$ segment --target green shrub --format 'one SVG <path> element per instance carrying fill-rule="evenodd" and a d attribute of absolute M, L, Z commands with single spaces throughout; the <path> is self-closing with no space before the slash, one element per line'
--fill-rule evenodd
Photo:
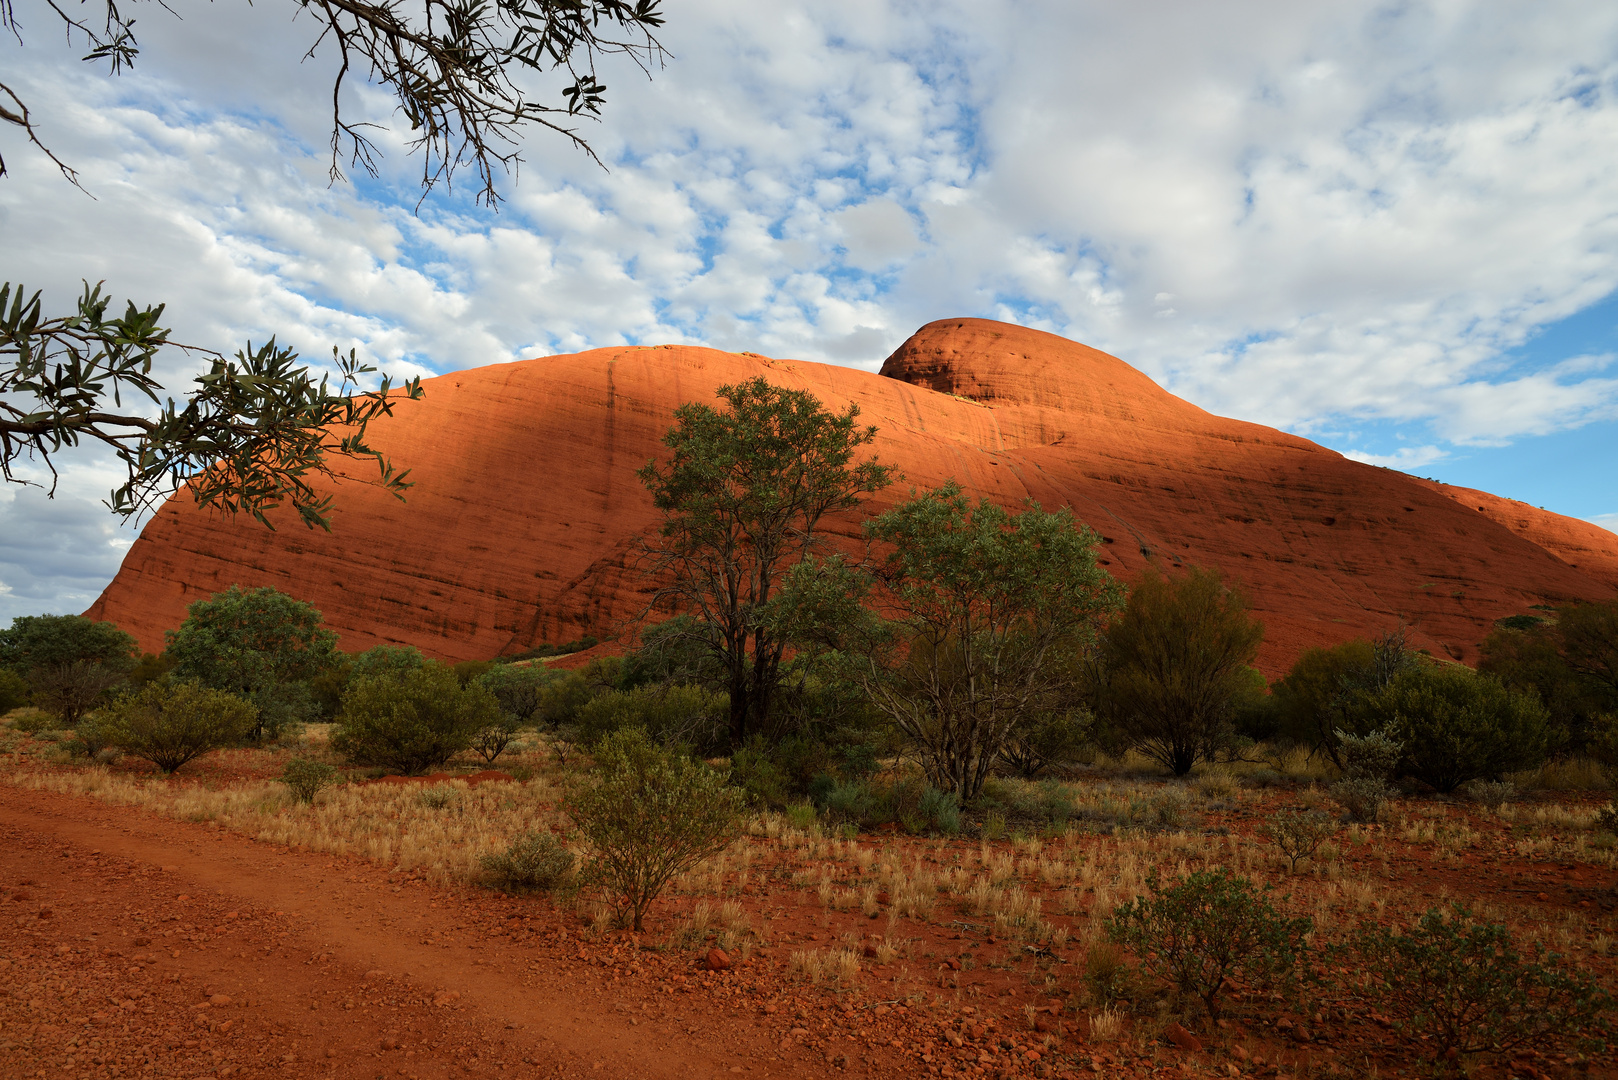
<path fill-rule="evenodd" d="M 0 668 L 0 716 L 29 703 L 30 690 L 27 680 L 20 674 L 8 668 Z"/>
<path fill-rule="evenodd" d="M 483 868 L 505 887 L 515 890 L 555 891 L 571 884 L 574 875 L 575 857 L 554 835 L 546 831 L 530 831 L 515 838 L 504 852 L 484 855 L 480 860 Z"/>
<path fill-rule="evenodd" d="M 28 708 L 21 711 L 18 716 L 11 718 L 10 723 L 14 729 L 25 734 L 34 735 L 45 731 L 56 730 L 59 726 L 58 718 L 38 708 Z"/>
<path fill-rule="evenodd" d="M 495 696 L 503 712 L 520 726 L 536 722 L 545 698 L 545 687 L 561 678 L 560 673 L 550 671 L 541 664 L 508 664 L 497 664 L 480 676 L 478 681 Z"/>
<path fill-rule="evenodd" d="M 1503 1053 L 1521 1049 L 1553 1049 L 1605 1031 L 1604 1014 L 1611 1009 L 1612 996 L 1583 974 L 1563 970 L 1556 953 L 1526 961 L 1517 951 L 1505 926 L 1475 923 L 1466 907 L 1455 904 L 1447 917 L 1437 908 L 1427 910 L 1415 927 L 1403 932 L 1377 926 L 1361 931 L 1355 942 L 1371 981 L 1370 996 L 1391 1014 L 1401 1035 L 1439 1058 L 1490 1051 Z"/>
<path fill-rule="evenodd" d="M 731 755 L 729 782 L 744 792 L 752 805 L 773 808 L 786 807 L 790 795 L 788 775 L 772 758 L 762 738 L 755 736 Z"/>
<path fill-rule="evenodd" d="M 931 787 L 921 777 L 910 776 L 883 785 L 865 778 L 842 780 L 824 773 L 811 787 L 811 798 L 831 822 L 860 830 L 895 823 L 911 834 L 930 832 L 953 834 L 961 831 L 959 796 Z"/>
<path fill-rule="evenodd" d="M 475 684 L 462 687 L 451 668 L 430 663 L 399 678 L 375 676 L 353 680 L 343 698 L 343 716 L 331 739 L 332 747 L 356 764 L 380 766 L 409 775 L 417 775 L 439 767 L 470 746 L 476 733 L 499 720 L 499 705 L 487 690 Z"/>
<path fill-rule="evenodd" d="M 104 711 L 105 738 L 128 754 L 151 762 L 164 773 L 171 773 L 200 755 L 242 741 L 258 722 L 255 707 L 237 696 L 189 681 L 154 682 L 139 691 L 120 698 Z"/>
<path fill-rule="evenodd" d="M 1328 789 L 1329 795 L 1341 805 L 1352 821 L 1362 823 L 1375 822 L 1380 817 L 1382 808 L 1392 791 L 1389 781 L 1397 769 L 1404 752 L 1404 743 L 1390 736 L 1385 729 L 1379 728 L 1359 736 L 1337 728 L 1332 732 L 1336 756 L 1343 766 L 1346 775 Z"/>
<path fill-rule="evenodd" d="M 1509 781 L 1494 781 L 1476 780 L 1466 785 L 1467 793 L 1474 801 L 1490 810 L 1496 810 L 1517 796 L 1516 785 Z"/>
<path fill-rule="evenodd" d="M 278 780 L 287 787 L 298 803 L 311 804 L 322 789 L 338 782 L 341 778 L 339 771 L 331 765 L 298 757 L 288 761 Z"/>
<path fill-rule="evenodd" d="M 741 833 L 744 800 L 741 792 L 727 785 L 719 773 L 658 746 L 642 731 L 633 728 L 607 735 L 595 750 L 595 773 L 569 790 L 566 804 L 591 852 L 584 879 L 605 889 L 619 903 L 621 915 L 637 932 L 643 929 L 644 913 L 672 877 L 725 848 Z"/>
<path fill-rule="evenodd" d="M 537 720 L 554 728 L 564 725 L 571 725 L 581 708 L 591 699 L 592 693 L 589 683 L 581 674 L 575 671 L 559 672 L 559 677 L 543 686 L 535 715 Z"/>
<path fill-rule="evenodd" d="M 1285 919 L 1246 878 L 1234 876 L 1226 869 L 1198 871 L 1168 886 L 1161 885 L 1154 868 L 1147 876 L 1150 897 L 1139 897 L 1115 909 L 1105 925 L 1109 941 L 1129 947 L 1146 970 L 1173 983 L 1181 992 L 1194 995 L 1203 1002 L 1212 1018 L 1219 1018 L 1219 993 L 1236 974 L 1249 984 L 1276 985 L 1289 980 L 1304 950 L 1304 937 L 1313 925 L 1308 918 Z"/>
<path fill-rule="evenodd" d="M 1498 779 L 1502 773 L 1534 767 L 1543 762 L 1552 735 L 1547 711 L 1534 695 L 1509 690 L 1494 677 L 1478 675 L 1463 667 L 1426 665 L 1402 672 L 1383 688 L 1360 696 L 1351 710 L 1362 729 L 1379 728 L 1393 734 L 1404 745 L 1398 769 L 1446 794 L 1473 779 Z"/>
<path fill-rule="evenodd" d="M 420 650 L 413 646 L 401 646 L 379 645 L 358 654 L 352 660 L 349 672 L 349 680 L 377 677 L 390 677 L 400 679 L 424 666 L 428 662 Z"/>
<path fill-rule="evenodd" d="M 1289 871 L 1295 871 L 1299 862 L 1314 855 L 1320 845 L 1339 831 L 1339 823 L 1319 811 L 1300 812 L 1291 810 L 1282 810 L 1272 815 L 1257 831 L 1272 842 L 1289 861 Z"/>
<path fill-rule="evenodd" d="M 982 810 L 999 809 L 1010 819 L 1043 827 L 1060 828 L 1076 815 L 1076 810 L 1071 787 L 1053 779 L 1034 782 L 1015 780 L 991 779 L 985 783 L 978 805 Z"/>
<path fill-rule="evenodd" d="M 728 697 L 693 686 L 674 686 L 666 688 L 642 687 L 627 691 L 609 691 L 594 698 L 579 709 L 573 722 L 579 742 L 592 746 L 614 732 L 634 728 L 642 729 L 654 740 L 670 745 L 685 746 L 700 754 L 715 753 L 724 746 L 728 738 Z"/>
<path fill-rule="evenodd" d="M 116 745 L 116 732 L 106 717 L 99 713 L 93 713 L 80 720 L 75 729 L 76 739 L 84 754 L 94 757 Z"/>
<path fill-rule="evenodd" d="M 1369 823 L 1377 821 L 1384 805 L 1392 790 L 1386 781 L 1377 778 L 1361 776 L 1349 776 L 1334 782 L 1328 789 L 1329 796 L 1341 805 L 1351 821 L 1362 823 Z"/>
<path fill-rule="evenodd" d="M 922 794 L 919 805 L 920 819 L 941 834 L 952 835 L 959 833 L 961 828 L 961 810 L 958 796 L 952 792 L 945 792 L 929 786 Z"/>

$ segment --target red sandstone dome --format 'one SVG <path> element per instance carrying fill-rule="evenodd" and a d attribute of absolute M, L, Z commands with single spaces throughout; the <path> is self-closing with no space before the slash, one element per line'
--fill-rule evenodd
<path fill-rule="evenodd" d="M 424 401 L 401 403 L 394 418 L 373 426 L 374 442 L 417 481 L 406 503 L 359 483 L 341 485 L 331 534 L 300 529 L 289 513 L 277 532 L 197 508 L 186 494 L 171 499 L 146 527 L 89 615 L 116 622 L 154 651 L 191 602 L 234 584 L 273 586 L 318 606 L 348 651 L 401 642 L 448 659 L 486 658 L 539 644 L 622 634 L 643 609 L 649 586 L 635 565 L 636 543 L 658 520 L 635 471 L 659 452 L 674 409 L 686 401 L 712 402 L 716 387 L 754 377 L 813 392 L 834 410 L 854 402 L 880 431 L 875 454 L 899 466 L 905 479 L 868 505 L 872 513 L 953 476 L 970 491 L 1012 506 L 1032 497 L 1048 508 L 1068 505 L 1106 538 L 1104 561 L 1126 579 L 1150 562 L 1168 570 L 1191 563 L 1218 568 L 1245 588 L 1268 629 L 1260 665 L 1273 676 L 1303 649 L 1408 624 L 1420 645 L 1467 662 L 1495 620 L 1542 605 L 1611 596 L 1618 585 L 1618 537 L 1583 522 L 1352 461 L 1299 437 L 1212 415 L 1171 395 L 1119 359 L 1047 333 L 984 320 L 952 318 L 919 329 L 874 375 L 854 369 L 684 346 L 614 348 L 466 370 L 427 381 Z M 836 534 L 857 536 L 857 519 L 834 522 Z"/>

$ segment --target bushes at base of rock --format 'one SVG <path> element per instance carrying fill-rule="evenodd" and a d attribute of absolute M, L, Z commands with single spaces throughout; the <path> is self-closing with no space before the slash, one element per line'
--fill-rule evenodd
<path fill-rule="evenodd" d="M 258 723 L 257 709 L 239 697 L 191 681 L 162 681 L 151 683 L 136 693 L 124 695 L 103 711 L 97 722 L 97 733 L 107 744 L 115 745 L 129 755 L 149 761 L 165 773 L 171 773 L 202 754 L 243 741 Z"/>
<path fill-rule="evenodd" d="M 653 739 L 666 745 L 681 745 L 703 754 L 717 752 L 728 739 L 728 697 L 691 686 L 665 687 L 641 687 L 626 691 L 613 690 L 599 695 L 578 709 L 572 724 L 579 742 L 592 746 L 612 733 L 634 728 L 642 729 Z"/>
<path fill-rule="evenodd" d="M 515 890 L 553 891 L 568 887 L 574 880 L 575 857 L 554 834 L 543 831 L 530 831 L 515 838 L 504 852 L 485 855 L 480 860 L 483 869 L 505 887 Z"/>
<path fill-rule="evenodd" d="M 1533 1049 L 1552 1050 L 1605 1031 L 1604 1015 L 1612 1009 L 1613 997 L 1584 974 L 1561 970 L 1557 954 L 1527 961 L 1517 952 L 1509 930 L 1500 925 L 1473 923 L 1469 909 L 1456 904 L 1448 914 L 1430 908 L 1414 927 L 1403 932 L 1377 927 L 1362 931 L 1355 941 L 1371 980 L 1370 995 L 1396 1020 L 1396 1031 L 1440 1061 L 1453 1055 Z"/>
<path fill-rule="evenodd" d="M 723 850 L 740 834 L 744 808 L 744 795 L 714 770 L 657 746 L 643 730 L 632 728 L 609 735 L 595 748 L 596 770 L 569 791 L 565 802 L 591 852 L 583 880 L 604 890 L 618 903 L 622 920 L 641 931 L 646 910 L 673 877 L 711 855 Z"/>
<path fill-rule="evenodd" d="M 1277 985 L 1289 981 L 1304 951 L 1304 938 L 1313 925 L 1308 918 L 1284 918 L 1247 878 L 1235 876 L 1227 869 L 1199 871 L 1169 885 L 1161 884 L 1154 869 L 1146 879 L 1152 895 L 1139 897 L 1116 908 L 1105 924 L 1110 941 L 1128 947 L 1150 973 L 1174 984 L 1183 993 L 1195 995 L 1217 1020 L 1219 995 L 1233 976 L 1239 975 L 1250 985 Z"/>
<path fill-rule="evenodd" d="M 1549 713 L 1534 696 L 1509 690 L 1496 679 L 1458 666 L 1424 665 L 1402 672 L 1382 689 L 1360 695 L 1350 709 L 1357 729 L 1387 731 L 1403 745 L 1397 771 L 1425 783 L 1445 794 L 1475 779 L 1498 779 L 1503 773 L 1535 767 L 1544 760 L 1552 735 Z"/>
<path fill-rule="evenodd" d="M 378 766 L 414 776 L 442 766 L 457 754 L 469 748 L 477 732 L 500 721 L 500 709 L 492 694 L 475 682 L 463 687 L 452 669 L 434 662 L 402 674 L 366 677 L 352 681 L 342 700 L 342 719 L 331 739 L 332 748 L 357 764 Z"/>

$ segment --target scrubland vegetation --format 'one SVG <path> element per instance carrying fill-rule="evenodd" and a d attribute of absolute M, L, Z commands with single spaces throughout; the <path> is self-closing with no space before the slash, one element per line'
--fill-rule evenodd
<path fill-rule="evenodd" d="M 232 589 L 195 605 L 162 654 L 142 656 L 117 628 L 70 616 L 20 619 L 0 635 L 0 750 L 13 755 L 3 780 L 217 824 L 271 842 L 376 860 L 404 876 L 511 891 L 577 914 L 598 932 L 628 926 L 666 949 L 740 957 L 785 945 L 784 975 L 808 987 L 925 1007 L 996 991 L 1023 1001 L 1047 1053 L 1062 1053 L 1078 1033 L 1095 1046 L 1228 1039 L 1229 1024 L 1265 1029 L 1287 1045 L 1329 1045 L 1362 1074 L 1389 1048 L 1444 1071 L 1479 1060 L 1606 1060 L 1618 817 L 1606 794 L 1618 759 L 1618 602 L 1577 604 L 1501 621 L 1476 672 L 1414 651 L 1405 632 L 1309 651 L 1271 685 L 1252 666 L 1263 632 L 1237 590 L 1208 570 L 1145 576 L 1126 591 L 1094 561 L 1095 536 L 1064 512 L 975 505 L 953 486 L 921 493 L 869 524 L 867 558 L 821 550 L 818 517 L 890 482 L 887 470 L 853 462 L 869 431 L 802 395 L 756 383 L 724 391 L 729 412 L 688 406 L 669 438 L 674 460 L 643 472 L 667 518 L 654 554 L 669 587 L 631 648 L 567 670 L 543 646 L 506 660 L 445 666 L 403 646 L 344 656 L 312 607 L 273 591 Z M 952 1038 L 925 1064 L 950 1076 Z"/>

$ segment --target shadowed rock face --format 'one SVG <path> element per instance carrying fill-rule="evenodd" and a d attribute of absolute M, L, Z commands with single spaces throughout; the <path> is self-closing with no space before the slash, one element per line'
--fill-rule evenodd
<path fill-rule="evenodd" d="M 89 616 L 116 621 L 151 651 L 183 620 L 186 604 L 234 584 L 274 586 L 319 607 L 347 650 L 404 642 L 448 660 L 478 658 L 622 630 L 641 614 L 651 588 L 636 566 L 636 545 L 659 520 L 634 472 L 659 452 L 674 409 L 687 401 L 713 402 L 716 387 L 762 374 L 776 384 L 809 390 L 836 411 L 853 402 L 880 432 L 875 455 L 900 467 L 904 479 L 868 505 L 872 513 L 953 476 L 972 492 L 1011 506 L 1033 498 L 1049 509 L 1066 505 L 1107 539 L 1102 557 L 1112 572 L 1130 579 L 1150 561 L 1168 570 L 1192 563 L 1216 567 L 1244 588 L 1268 628 L 1260 665 L 1272 676 L 1304 649 L 1409 624 L 1420 646 L 1469 662 L 1494 620 L 1542 604 L 1610 596 L 1618 585 L 1618 538 L 1586 523 L 1359 463 L 1280 431 L 1211 415 L 1169 394 L 1118 359 L 1052 335 L 992 321 L 956 319 L 926 325 L 889 358 L 879 373 L 686 346 L 616 348 L 468 370 L 427 381 L 425 401 L 400 403 L 395 418 L 373 425 L 374 442 L 416 480 L 406 504 L 358 483 L 341 485 L 331 534 L 307 531 L 284 513 L 275 532 L 199 510 L 186 495 L 172 499 L 151 519 Z M 853 543 L 859 523 L 853 515 L 831 523 L 834 540 Z"/>

